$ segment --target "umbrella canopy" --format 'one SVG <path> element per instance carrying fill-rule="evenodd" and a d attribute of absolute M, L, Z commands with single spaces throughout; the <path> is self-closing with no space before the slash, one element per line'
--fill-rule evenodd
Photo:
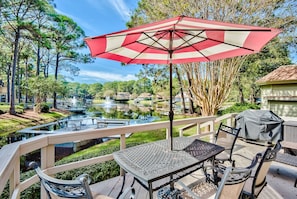
<path fill-rule="evenodd" d="M 169 116 L 170 122 L 171 150 L 172 148 L 172 123 L 173 119 L 172 100 L 172 64 L 176 64 L 194 62 L 203 62 L 210 61 L 255 53 L 259 52 L 264 45 L 281 32 L 278 29 L 266 28 L 236 24 L 205 20 L 183 16 L 173 18 L 121 31 L 100 36 L 90 37 L 84 39 L 90 50 L 92 57 L 99 57 L 114 60 L 128 64 L 169 64 L 170 68 L 170 105 Z"/>

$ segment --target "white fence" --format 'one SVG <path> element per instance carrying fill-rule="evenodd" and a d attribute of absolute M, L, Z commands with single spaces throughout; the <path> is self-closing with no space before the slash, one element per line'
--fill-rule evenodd
<path fill-rule="evenodd" d="M 20 160 L 21 156 L 28 154 L 36 150 L 41 150 L 41 168 L 47 172 L 47 174 L 52 175 L 57 173 L 100 163 L 114 159 L 113 158 L 112 154 L 102 156 L 80 161 L 69 163 L 63 165 L 55 166 L 55 145 L 68 142 L 73 142 L 94 139 L 108 137 L 116 135 L 120 135 L 120 148 L 123 149 L 126 147 L 126 139 L 125 134 L 130 133 L 141 133 L 148 130 L 165 129 L 167 130 L 166 140 L 169 136 L 168 130 L 169 128 L 169 121 L 164 122 L 159 122 L 144 124 L 133 125 L 110 128 L 105 128 L 82 131 L 77 131 L 55 134 L 37 136 L 24 141 L 17 142 L 12 144 L 6 145 L 0 150 L 0 196 L 3 191 L 7 183 L 9 183 L 10 199 L 19 199 L 21 192 L 40 180 L 36 175 L 26 180 L 21 182 L 20 177 L 21 173 L 20 168 Z M 182 126 L 180 129 L 180 136 L 183 136 L 184 131 L 192 127 L 197 127 L 197 134 L 201 136 L 213 136 L 215 124 L 223 121 L 227 121 L 227 124 L 232 126 L 236 114 L 228 114 L 219 118 L 210 116 L 208 117 L 200 117 L 188 119 L 174 120 L 173 122 L 173 126 Z M 204 129 L 203 133 L 201 129 Z"/>

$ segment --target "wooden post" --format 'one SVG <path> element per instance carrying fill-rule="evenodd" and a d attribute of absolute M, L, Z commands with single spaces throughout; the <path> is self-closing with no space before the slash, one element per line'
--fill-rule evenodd
<path fill-rule="evenodd" d="M 55 163 L 55 145 L 48 145 L 47 147 L 41 148 L 41 160 L 40 164 L 41 169 L 45 169 L 53 167 Z M 47 196 L 46 192 L 43 187 L 41 190 L 40 197 L 41 198 L 46 198 Z"/>
<path fill-rule="evenodd" d="M 10 178 L 9 189 L 10 197 L 12 197 L 12 195 L 13 191 L 17 188 L 16 187 L 20 182 L 20 160 L 19 158 L 15 158 L 14 164 L 15 163 L 13 172 L 11 174 Z M 20 195 L 18 194 L 16 198 L 19 199 L 20 199 Z"/>
<path fill-rule="evenodd" d="M 170 129 L 166 128 L 166 139 L 169 139 L 170 135 L 169 134 L 169 130 Z"/>
<path fill-rule="evenodd" d="M 211 142 L 214 142 L 214 137 L 215 129 L 214 131 L 215 124 L 215 120 L 213 120 L 210 125 L 210 132 L 212 132 L 212 135 L 211 133 L 210 138 Z"/>
<path fill-rule="evenodd" d="M 120 150 L 127 148 L 126 147 L 126 139 L 125 134 L 121 134 L 120 137 Z M 124 175 L 124 171 L 121 167 L 120 171 L 120 175 L 123 176 Z"/>
<path fill-rule="evenodd" d="M 200 123 L 197 123 L 197 127 L 196 134 L 198 135 L 202 134 L 201 133 Z"/>

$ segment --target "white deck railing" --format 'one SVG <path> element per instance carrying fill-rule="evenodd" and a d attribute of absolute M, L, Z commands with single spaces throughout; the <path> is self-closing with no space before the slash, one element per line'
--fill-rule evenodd
<path fill-rule="evenodd" d="M 36 175 L 28 179 L 21 182 L 20 178 L 21 174 L 20 167 L 20 160 L 22 156 L 37 150 L 41 150 L 41 168 L 47 172 L 47 174 L 52 175 L 57 173 L 100 163 L 114 159 L 113 158 L 112 154 L 102 156 L 80 161 L 69 163 L 63 165 L 55 166 L 55 145 L 58 144 L 69 142 L 81 141 L 107 137 L 115 135 L 120 135 L 120 148 L 123 149 L 126 147 L 126 140 L 125 133 L 139 133 L 150 130 L 163 129 L 167 129 L 166 139 L 169 139 L 168 127 L 169 129 L 169 121 L 164 122 L 159 122 L 118 127 L 101 129 L 93 129 L 89 130 L 68 132 L 48 135 L 43 135 L 31 138 L 27 140 L 5 145 L 0 151 L 0 195 L 1 195 L 7 183 L 9 183 L 10 199 L 19 199 L 21 192 L 25 190 L 35 183 L 39 181 L 38 177 Z M 231 125 L 234 121 L 235 114 L 229 114 L 218 118 L 213 116 L 205 117 L 200 117 L 188 119 L 174 120 L 173 126 L 177 126 L 186 125 L 180 129 L 180 136 L 182 136 L 184 130 L 197 126 L 197 134 L 201 136 L 213 135 L 215 124 L 220 122 L 223 120 L 227 120 L 227 124 Z M 202 127 L 205 131 L 201 131 Z"/>

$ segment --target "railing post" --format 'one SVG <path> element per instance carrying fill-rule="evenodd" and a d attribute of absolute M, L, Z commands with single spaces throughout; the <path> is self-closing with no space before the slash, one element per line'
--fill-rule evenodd
<path fill-rule="evenodd" d="M 197 127 L 196 134 L 198 135 L 202 134 L 201 133 L 200 123 L 197 123 Z"/>
<path fill-rule="evenodd" d="M 48 145 L 47 147 L 41 148 L 40 157 L 41 155 L 40 165 L 41 169 L 45 169 L 53 167 L 55 163 L 55 145 Z M 46 192 L 45 192 L 44 188 L 41 188 L 40 198 L 46 198 L 47 196 Z"/>
<path fill-rule="evenodd" d="M 12 197 L 12 193 L 13 193 L 16 187 L 20 182 L 20 160 L 19 158 L 15 158 L 15 163 L 13 172 L 11 173 L 9 187 L 10 193 L 10 197 Z M 19 194 L 15 197 L 13 198 L 20 199 L 20 195 Z"/>
<path fill-rule="evenodd" d="M 120 137 L 120 150 L 121 150 L 126 148 L 126 138 L 125 134 L 121 134 Z M 125 171 L 121 168 L 120 171 L 120 175 L 123 176 Z"/>
<path fill-rule="evenodd" d="M 182 137 L 183 135 L 183 129 L 180 129 L 179 132 L 179 137 Z"/>
<path fill-rule="evenodd" d="M 214 142 L 214 135 L 215 129 L 214 131 L 215 124 L 215 120 L 213 120 L 210 124 L 210 132 L 212 132 L 212 135 L 211 133 L 210 138 L 211 142 Z"/>

